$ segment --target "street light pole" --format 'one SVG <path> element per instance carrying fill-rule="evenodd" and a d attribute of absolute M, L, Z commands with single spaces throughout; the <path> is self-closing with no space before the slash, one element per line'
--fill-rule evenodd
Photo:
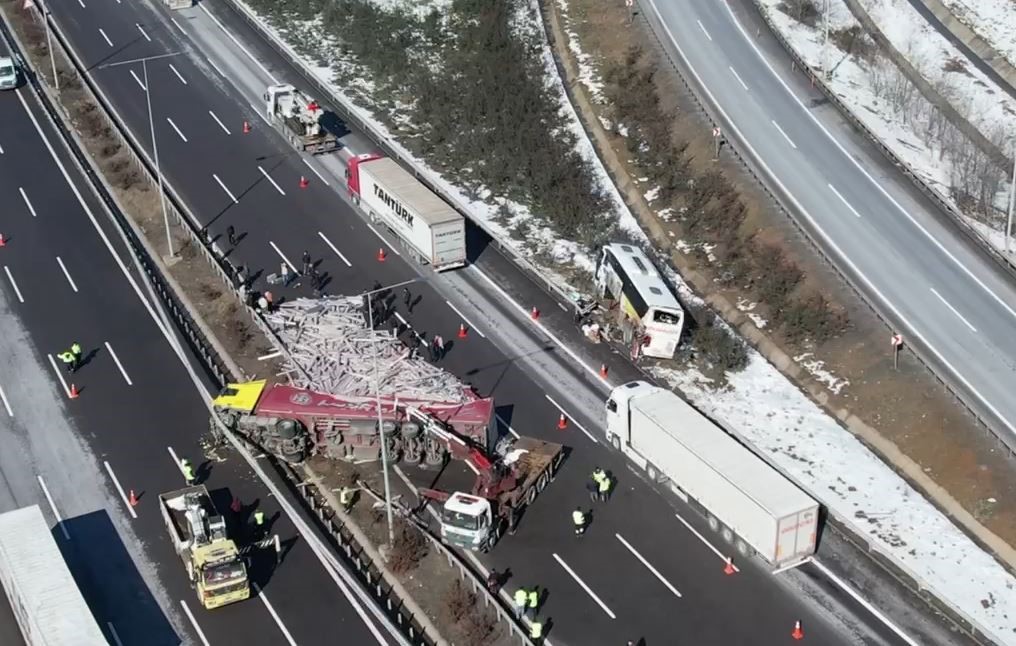
<path fill-rule="evenodd" d="M 59 92 L 59 83 L 55 61 L 55 52 L 53 51 L 52 42 L 51 30 L 48 17 L 50 13 L 47 6 L 42 4 L 40 0 L 40 7 L 46 31 L 47 41 L 47 48 L 50 54 L 52 69 L 53 80 L 55 89 Z"/>
<path fill-rule="evenodd" d="M 1014 207 L 1014 203 L 1016 203 L 1016 146 L 1013 150 L 1014 158 L 1012 180 L 1008 206 L 1007 219 L 1005 234 L 1004 251 L 1008 255 L 1010 244 L 1010 238 L 1012 230 L 1012 223 Z"/>
<path fill-rule="evenodd" d="M 827 79 L 831 77 L 831 70 L 829 64 L 828 44 L 829 36 L 829 20 L 828 16 L 829 12 L 829 1 L 825 0 L 823 14 L 823 29 L 824 33 L 823 42 L 823 74 Z"/>

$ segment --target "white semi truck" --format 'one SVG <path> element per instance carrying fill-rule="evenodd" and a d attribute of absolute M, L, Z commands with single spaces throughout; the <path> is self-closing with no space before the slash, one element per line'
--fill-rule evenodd
<path fill-rule="evenodd" d="M 373 221 L 381 223 L 398 236 L 417 261 L 430 265 L 439 271 L 464 266 L 466 262 L 466 239 L 464 218 L 456 211 L 392 159 L 372 154 L 364 154 L 350 158 L 347 168 L 347 181 L 350 194 Z"/>
<path fill-rule="evenodd" d="M 819 521 L 819 504 L 793 483 L 674 393 L 642 381 L 633 381 L 614 388 L 606 402 L 607 440 L 641 468 L 652 481 L 669 485 L 676 494 L 703 511 L 712 530 L 718 533 L 744 556 L 759 555 L 774 568 L 789 567 L 815 553 Z"/>
<path fill-rule="evenodd" d="M 48 524 L 38 506 L 34 505 L 0 514 L 0 580 L 27 646 L 106 646 L 108 643 L 85 601 L 65 562 Z"/>

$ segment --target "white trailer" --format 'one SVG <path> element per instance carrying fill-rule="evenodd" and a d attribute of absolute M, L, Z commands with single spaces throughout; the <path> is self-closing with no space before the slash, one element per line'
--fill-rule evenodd
<path fill-rule="evenodd" d="M 645 471 L 650 480 L 669 485 L 675 493 L 703 510 L 711 528 L 745 556 L 757 553 L 775 568 L 788 567 L 815 553 L 819 519 L 819 504 L 785 477 L 674 393 L 641 381 L 635 381 L 614 388 L 607 402 L 607 440 Z"/>
<path fill-rule="evenodd" d="M 164 3 L 171 9 L 180 9 L 189 8 L 193 6 L 193 0 L 164 0 Z"/>
<path fill-rule="evenodd" d="M 373 221 L 382 223 L 400 238 L 417 260 L 431 265 L 438 271 L 464 266 L 466 262 L 466 242 L 464 218 L 392 159 L 370 154 L 349 159 L 347 179 L 350 193 Z"/>
<path fill-rule="evenodd" d="M 100 629 L 75 582 L 52 535 L 50 528 L 38 506 L 34 505 L 0 514 L 0 579 L 26 643 L 30 646 L 105 646 L 109 643 Z"/>

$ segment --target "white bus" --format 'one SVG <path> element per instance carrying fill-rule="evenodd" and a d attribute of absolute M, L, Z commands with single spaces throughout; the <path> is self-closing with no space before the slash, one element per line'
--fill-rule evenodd
<path fill-rule="evenodd" d="M 684 311 L 660 273 L 651 261 L 639 247 L 621 243 L 613 243 L 604 246 L 597 261 L 596 280 L 600 298 L 618 302 L 618 323 L 624 325 L 626 319 L 641 332 L 640 347 L 636 349 L 647 356 L 668 359 L 673 358 L 679 343 L 684 323 Z"/>

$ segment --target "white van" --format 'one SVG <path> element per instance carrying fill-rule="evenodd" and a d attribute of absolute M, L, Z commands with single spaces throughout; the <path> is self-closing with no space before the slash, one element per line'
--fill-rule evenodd
<path fill-rule="evenodd" d="M 9 57 L 0 57 L 0 90 L 15 89 L 18 85 L 18 68 L 13 59 Z"/>

